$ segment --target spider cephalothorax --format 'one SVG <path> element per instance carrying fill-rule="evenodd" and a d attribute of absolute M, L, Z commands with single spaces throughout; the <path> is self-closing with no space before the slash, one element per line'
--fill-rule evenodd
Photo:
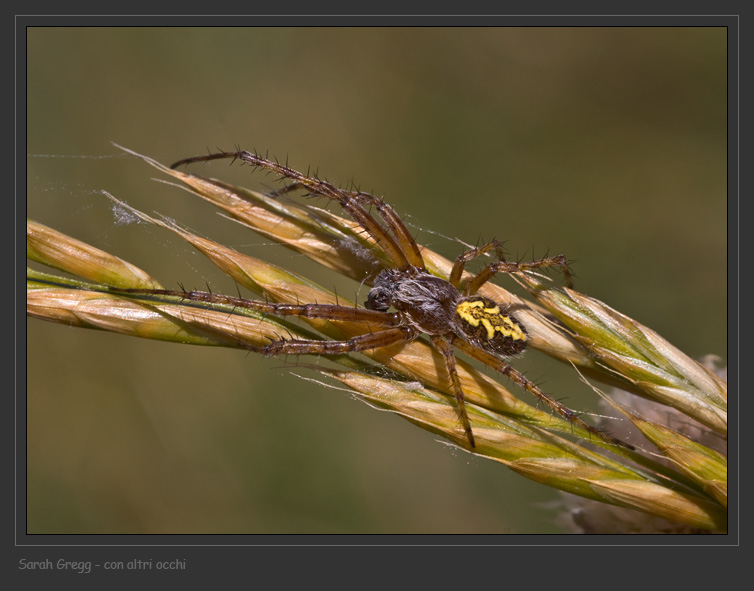
<path fill-rule="evenodd" d="M 324 340 L 278 339 L 263 347 L 248 345 L 251 349 L 267 355 L 302 354 L 330 355 L 371 350 L 413 340 L 425 334 L 443 358 L 465 435 L 471 448 L 476 446 L 466 409 L 463 389 L 456 367 L 455 348 L 505 375 L 549 406 L 564 418 L 611 443 L 621 443 L 584 422 L 572 411 L 546 394 L 504 360 L 523 351 L 527 345 L 529 337 L 526 329 L 508 307 L 476 293 L 497 273 L 516 273 L 551 267 L 560 268 L 570 286 L 570 274 L 565 257 L 561 255 L 519 263 L 504 260 L 500 243 L 495 239 L 480 247 L 470 249 L 458 256 L 447 279 L 429 274 L 417 243 L 393 208 L 380 198 L 364 192 L 345 190 L 248 151 L 211 154 L 179 161 L 173 167 L 196 162 L 227 158 L 237 159 L 294 181 L 285 190 L 301 187 L 311 194 L 336 200 L 391 262 L 375 279 L 364 308 L 324 304 L 291 304 L 264 302 L 201 292 L 175 292 L 164 290 L 125 290 L 176 295 L 193 300 L 226 303 L 271 314 L 346 321 L 364 325 L 364 333 L 343 341 Z M 488 264 L 462 286 L 466 262 L 492 252 L 497 254 L 497 260 Z M 370 212 L 372 208 L 376 209 L 378 218 Z"/>
<path fill-rule="evenodd" d="M 441 335 L 452 331 L 453 319 L 457 302 L 460 298 L 459 292 L 447 281 L 431 275 L 425 271 L 412 267 L 402 270 L 384 269 L 377 277 L 365 303 L 366 308 L 386 312 L 391 306 L 401 313 L 406 322 L 425 334 L 432 335 Z"/>

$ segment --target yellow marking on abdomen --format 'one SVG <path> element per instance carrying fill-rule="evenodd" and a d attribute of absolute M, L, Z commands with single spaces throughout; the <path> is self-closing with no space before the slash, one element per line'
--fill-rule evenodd
<path fill-rule="evenodd" d="M 492 340 L 498 333 L 505 337 L 509 337 L 515 340 L 527 341 L 527 335 L 517 323 L 509 316 L 501 314 L 499 306 L 485 307 L 485 302 L 481 300 L 474 300 L 472 301 L 464 301 L 458 304 L 456 311 L 460 318 L 475 328 L 481 325 L 486 331 L 488 340 Z"/>

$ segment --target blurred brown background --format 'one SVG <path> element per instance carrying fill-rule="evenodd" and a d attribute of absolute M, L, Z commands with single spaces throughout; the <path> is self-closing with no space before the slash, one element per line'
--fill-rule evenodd
<path fill-rule="evenodd" d="M 167 163 L 219 147 L 264 149 L 299 168 L 318 167 L 321 175 L 384 195 L 411 224 L 421 242 L 453 258 L 462 247 L 447 236 L 471 243 L 497 236 L 513 257 L 563 252 L 575 261 L 576 287 L 644 323 L 694 357 L 710 353 L 726 357 L 726 30 L 721 28 L 498 28 L 480 29 L 282 28 L 240 29 L 34 28 L 28 32 L 28 216 L 140 265 L 164 284 L 236 292 L 233 284 L 178 240 L 151 227 L 116 224 L 104 190 L 142 210 L 163 212 L 203 235 L 298 271 L 350 297 L 358 290 L 290 253 L 240 229 L 185 192 L 153 181 L 155 170 L 132 158 L 120 157 L 112 141 Z M 325 390 L 295 377 L 282 360 L 266 360 L 237 351 L 160 343 L 28 320 L 28 533 L 539 533 L 560 531 L 544 504 L 557 499 L 557 493 L 508 472 L 503 466 L 458 452 L 395 416 L 374 411 L 341 392 Z M 514 363 L 572 406 L 587 411 L 593 402 L 570 370 L 533 351 Z M 200 171 L 257 189 L 273 179 L 217 162 Z"/>

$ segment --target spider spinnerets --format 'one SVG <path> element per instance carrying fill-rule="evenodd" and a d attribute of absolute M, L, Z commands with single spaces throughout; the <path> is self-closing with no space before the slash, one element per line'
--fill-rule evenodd
<path fill-rule="evenodd" d="M 388 257 L 392 267 L 383 269 L 376 278 L 363 308 L 324 304 L 287 304 L 249 300 L 199 291 L 181 292 L 166 290 L 124 290 L 131 292 L 176 295 L 196 301 L 224 303 L 277 315 L 362 322 L 366 333 L 343 341 L 290 339 L 275 340 L 263 347 L 249 345 L 250 349 L 269 356 L 285 354 L 312 354 L 329 355 L 370 350 L 410 341 L 424 334 L 443 356 L 464 434 L 471 449 L 476 445 L 466 409 L 464 395 L 456 366 L 454 347 L 501 373 L 546 404 L 563 418 L 612 444 L 629 446 L 584 422 L 571 410 L 549 396 L 506 362 L 506 358 L 525 350 L 528 340 L 527 330 L 508 306 L 475 294 L 497 273 L 515 273 L 557 266 L 563 273 L 567 284 L 571 286 L 571 277 L 566 258 L 562 255 L 525 262 L 509 262 L 505 260 L 500 243 L 495 239 L 482 246 L 468 250 L 457 257 L 447 280 L 430 274 L 417 244 L 395 210 L 382 199 L 365 192 L 344 190 L 318 178 L 305 175 L 287 166 L 245 150 L 222 152 L 177 161 L 172 167 L 219 159 L 233 158 L 294 181 L 283 190 L 302 188 L 310 194 L 336 200 L 351 217 Z M 467 261 L 495 251 L 498 260 L 488 264 L 461 289 L 461 280 Z M 369 211 L 375 207 L 382 223 Z"/>

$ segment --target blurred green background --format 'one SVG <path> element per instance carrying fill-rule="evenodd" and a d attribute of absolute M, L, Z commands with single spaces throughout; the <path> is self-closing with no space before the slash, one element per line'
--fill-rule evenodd
<path fill-rule="evenodd" d="M 690 355 L 727 355 L 726 261 L 726 30 L 721 28 L 236 28 L 33 28 L 28 30 L 28 216 L 129 260 L 168 285 L 236 292 L 233 284 L 180 241 L 151 227 L 117 224 L 102 189 L 146 212 L 160 211 L 204 235 L 302 273 L 350 297 L 358 288 L 241 229 L 183 191 L 154 181 L 155 171 L 136 159 L 120 156 L 112 141 L 167 163 L 216 148 L 257 148 L 342 183 L 352 180 L 392 202 L 424 243 L 452 258 L 463 248 L 449 237 L 472 243 L 496 236 L 513 257 L 563 253 L 575 261 L 576 287 L 653 328 Z M 559 494 L 511 473 L 501 465 L 457 451 L 393 415 L 376 412 L 341 392 L 325 390 L 295 377 L 282 359 L 264 359 L 233 350 L 181 346 L 77 329 L 29 319 L 28 329 L 28 533 L 559 533 L 550 504 Z M 514 364 L 581 411 L 593 403 L 571 370 L 532 350 Z M 198 171 L 257 189 L 274 179 L 216 162 Z"/>

